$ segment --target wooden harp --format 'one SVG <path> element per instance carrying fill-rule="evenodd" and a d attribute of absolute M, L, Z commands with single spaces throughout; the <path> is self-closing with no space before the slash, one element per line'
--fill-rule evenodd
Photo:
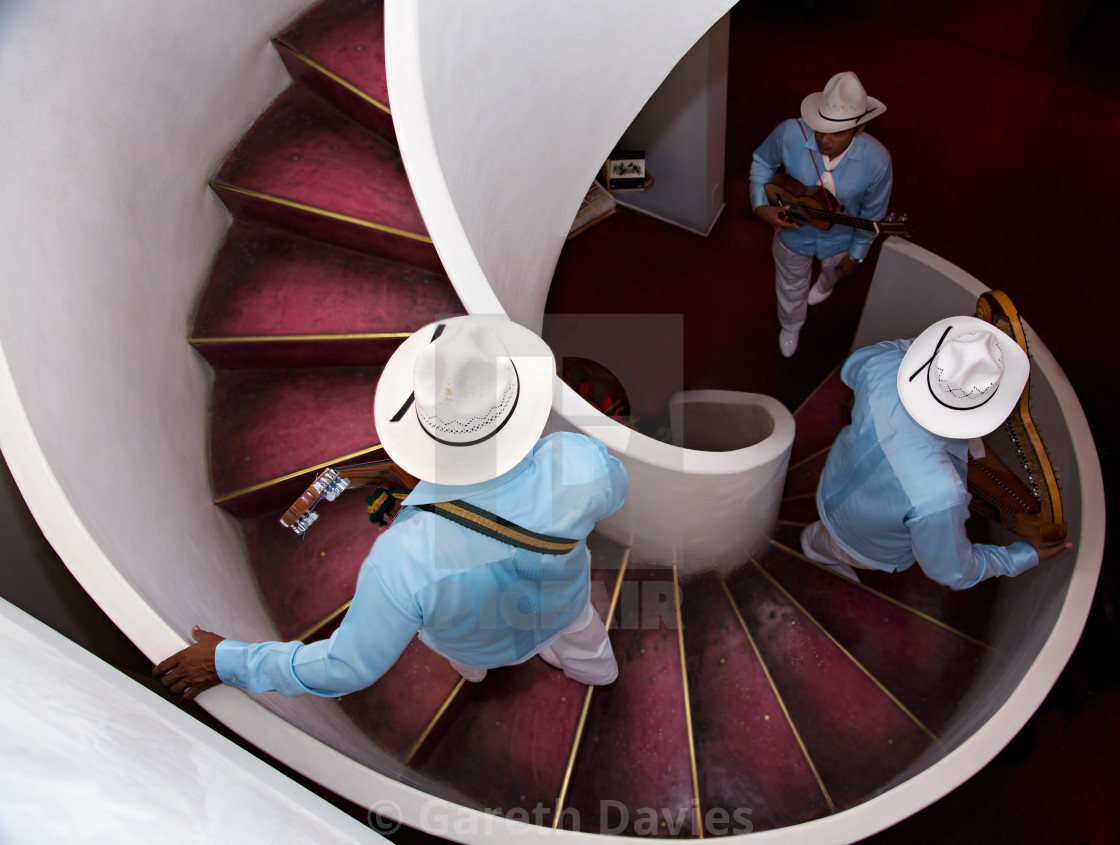
<path fill-rule="evenodd" d="M 1001 524 L 1023 539 L 1037 546 L 1060 542 L 1066 538 L 1067 524 L 1064 520 L 1059 477 L 1052 464 L 1043 439 L 1030 413 L 1030 384 L 1028 380 L 1017 405 L 1002 426 L 984 439 L 986 455 L 978 458 L 970 455 L 967 476 L 967 487 L 972 496 L 970 507 L 972 511 Z M 1026 336 L 1017 310 L 1007 295 L 1000 291 L 990 291 L 981 295 L 977 302 L 976 316 L 994 325 L 1012 338 L 1029 354 Z M 1015 465 L 1025 478 L 1010 469 L 1008 463 Z"/>

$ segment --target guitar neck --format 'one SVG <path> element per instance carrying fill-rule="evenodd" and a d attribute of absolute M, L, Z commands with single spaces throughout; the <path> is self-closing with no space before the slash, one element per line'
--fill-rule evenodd
<path fill-rule="evenodd" d="M 845 214 L 811 207 L 800 203 L 797 207 L 797 214 L 804 216 L 808 219 L 815 220 L 871 231 L 877 234 L 880 232 L 880 227 L 875 221 Z"/>

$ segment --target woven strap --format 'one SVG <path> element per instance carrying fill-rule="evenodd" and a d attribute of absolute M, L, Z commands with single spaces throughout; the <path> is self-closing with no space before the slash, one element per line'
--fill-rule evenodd
<path fill-rule="evenodd" d="M 386 524 L 388 512 L 394 504 L 403 501 L 412 491 L 408 489 L 387 489 L 378 487 L 374 489 L 373 495 L 365 497 L 370 522 L 382 525 Z"/>
<path fill-rule="evenodd" d="M 494 514 L 460 500 L 454 501 L 417 505 L 422 510 L 442 516 L 464 527 L 512 546 L 549 555 L 564 555 L 574 550 L 580 541 L 556 537 L 529 531 Z M 378 487 L 371 496 L 366 497 L 367 511 L 371 522 L 384 524 L 386 514 L 393 504 L 406 498 L 412 491 L 405 489 L 386 490 Z"/>

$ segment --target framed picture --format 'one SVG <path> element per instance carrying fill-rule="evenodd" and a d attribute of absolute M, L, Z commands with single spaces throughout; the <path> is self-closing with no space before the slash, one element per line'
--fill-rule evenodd
<path fill-rule="evenodd" d="M 615 151 L 605 164 L 605 172 L 608 190 L 639 190 L 644 189 L 646 182 L 646 172 L 644 151 Z"/>

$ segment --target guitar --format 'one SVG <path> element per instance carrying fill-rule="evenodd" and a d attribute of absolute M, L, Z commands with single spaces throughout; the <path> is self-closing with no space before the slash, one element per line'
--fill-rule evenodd
<path fill-rule="evenodd" d="M 770 205 L 775 206 L 788 206 L 784 213 L 795 222 L 808 223 L 822 230 L 828 230 L 833 225 L 841 225 L 871 231 L 876 234 L 895 235 L 907 239 L 911 238 L 907 214 L 896 215 L 892 213 L 879 221 L 875 221 L 842 213 L 842 206 L 835 197 L 822 186 L 810 189 L 786 173 L 777 173 L 764 189 Z"/>
<path fill-rule="evenodd" d="M 1065 540 L 1068 528 L 1064 520 L 1059 477 L 1052 464 L 1042 437 L 1030 413 L 1030 384 L 1028 380 L 1017 405 L 1003 425 L 1007 439 L 996 438 L 994 433 L 984 439 L 985 453 L 982 457 L 969 457 L 967 485 L 972 497 L 970 510 L 1003 525 L 1022 538 L 1038 546 Z M 991 323 L 1014 339 L 1029 354 L 1025 333 L 1017 310 L 1007 295 L 1000 291 L 987 291 L 978 298 L 976 316 Z M 1002 449 L 1007 462 L 1020 465 L 1026 476 L 1026 481 L 1021 480 L 994 452 Z"/>
<path fill-rule="evenodd" d="M 291 505 L 280 519 L 280 524 L 301 537 L 320 515 L 315 509 L 321 500 L 333 501 L 345 490 L 365 487 L 400 488 L 414 488 L 418 480 L 404 471 L 391 460 L 383 460 L 334 469 L 329 467 L 321 472 L 300 497 Z M 393 514 L 399 509 L 399 503 L 394 505 Z M 391 522 L 391 515 L 387 515 L 387 520 Z"/>

